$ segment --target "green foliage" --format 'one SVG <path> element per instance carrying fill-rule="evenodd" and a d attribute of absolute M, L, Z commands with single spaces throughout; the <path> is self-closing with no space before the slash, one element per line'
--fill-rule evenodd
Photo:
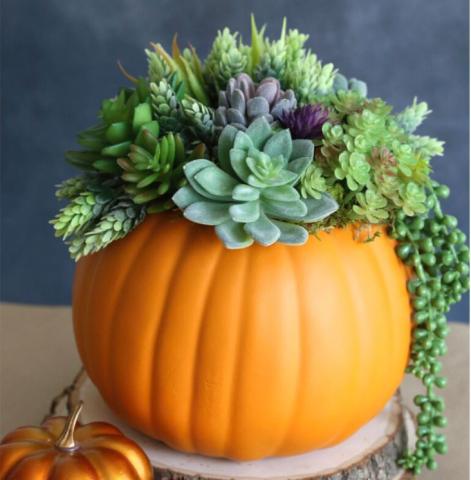
<path fill-rule="evenodd" d="M 131 146 L 131 150 L 128 156 L 117 160 L 123 172 L 121 178 L 125 182 L 124 190 L 137 205 L 148 204 L 148 211 L 159 210 L 162 202 L 166 205 L 168 198 L 164 196 L 178 187 L 183 178 L 182 167 L 185 160 L 185 148 L 181 137 L 177 134 L 169 133 L 161 139 L 157 139 L 150 130 L 145 130 L 140 138 Z"/>
<path fill-rule="evenodd" d="M 157 83 L 150 83 L 151 96 L 153 112 L 163 132 L 172 132 L 180 131 L 182 128 L 180 103 L 179 102 L 181 99 L 166 79 L 162 79 Z"/>
<path fill-rule="evenodd" d="M 286 74 L 283 84 L 294 91 L 300 104 L 305 104 L 315 102 L 320 96 L 328 94 L 332 89 L 336 71 L 332 63 L 324 65 L 320 62 L 314 53 L 307 51 L 301 60 L 292 65 L 288 64 L 286 68 Z"/>
<path fill-rule="evenodd" d="M 399 125 L 402 129 L 408 133 L 412 133 L 420 126 L 427 116 L 431 113 L 426 102 L 417 103 L 417 98 L 415 97 L 411 106 L 407 107 L 403 111 L 396 115 L 396 120 Z"/>
<path fill-rule="evenodd" d="M 104 248 L 112 242 L 124 237 L 140 223 L 145 218 L 145 207 L 136 205 L 133 201 L 124 198 L 113 201 L 106 209 L 103 215 L 81 235 L 75 236 L 69 243 L 69 251 L 73 259 L 78 260 L 83 256 L 96 252 Z"/>
<path fill-rule="evenodd" d="M 121 89 L 116 97 L 103 101 L 99 116 L 101 123 L 86 130 L 78 135 L 78 143 L 86 150 L 82 151 L 70 151 L 66 153 L 66 157 L 71 164 L 86 172 L 101 174 L 119 174 L 119 169 L 115 159 L 128 153 L 135 137 L 144 129 L 156 123 L 153 119 L 149 96 L 149 90 L 145 81 L 140 80 L 135 89 Z"/>
<path fill-rule="evenodd" d="M 273 77 L 279 80 L 283 88 L 293 90 L 300 104 L 306 104 L 314 101 L 319 97 L 327 94 L 333 91 L 336 70 L 332 64 L 323 65 L 314 53 L 304 47 L 309 36 L 300 33 L 296 30 L 290 30 L 286 33 L 286 19 L 283 23 L 280 38 L 276 40 L 271 40 L 264 35 L 265 26 L 259 31 L 252 16 L 251 27 L 251 46 L 244 45 L 238 38 L 238 33 L 232 33 L 226 28 L 219 32 L 213 44 L 211 51 L 206 60 L 204 70 L 207 81 L 214 88 L 213 97 L 219 90 L 224 90 L 230 78 L 236 77 L 239 73 L 248 73 L 258 82 L 267 77 Z"/>
<path fill-rule="evenodd" d="M 301 186 L 300 190 L 303 198 L 311 197 L 317 199 L 321 199 L 322 195 L 327 189 L 327 185 L 326 180 L 323 176 L 322 169 L 314 163 L 311 163 L 306 169 L 304 173 L 301 178 Z"/>
<path fill-rule="evenodd" d="M 270 245 L 278 241 L 293 244 L 305 243 L 308 232 L 299 224 L 319 221 L 336 210 L 338 204 L 329 196 L 323 193 L 320 199 L 302 199 L 295 186 L 312 160 L 314 147 L 310 140 L 292 140 L 288 130 L 274 131 L 263 116 L 252 123 L 244 133 L 231 126 L 226 126 L 219 139 L 218 150 L 219 166 L 207 160 L 197 160 L 187 163 L 184 169 L 189 185 L 182 188 L 174 195 L 173 200 L 184 212 L 184 216 L 193 222 L 215 226 L 217 234 L 228 248 L 244 248 L 256 241 L 263 245 Z"/>
<path fill-rule="evenodd" d="M 425 213 L 426 190 L 430 184 L 430 160 L 433 154 L 442 154 L 442 143 L 434 139 L 412 135 L 405 131 L 391 112 L 392 108 L 380 99 L 368 100 L 364 98 L 355 90 L 339 90 L 326 100 L 337 123 L 326 123 L 323 127 L 324 136 L 317 159 L 323 170 L 328 184 L 333 185 L 340 181 L 348 203 L 342 205 L 341 214 L 347 216 L 349 221 L 362 220 L 374 223 L 387 223 L 395 211 L 401 210 L 409 216 Z M 356 192 L 353 196 L 347 192 Z"/>
<path fill-rule="evenodd" d="M 426 393 L 415 397 L 414 402 L 420 411 L 417 417 L 418 424 L 415 450 L 407 453 L 399 463 L 419 476 L 424 466 L 432 470 L 437 468 L 435 455 L 447 453 L 446 437 L 437 431 L 446 426 L 443 399 L 434 392 L 435 388 L 444 388 L 447 380 L 440 374 L 442 367 L 439 357 L 443 356 L 447 350 L 445 340 L 449 330 L 446 317 L 451 305 L 460 301 L 461 295 L 469 289 L 469 253 L 465 234 L 458 229 L 456 217 L 442 214 L 439 197 L 446 198 L 449 193 L 448 187 L 433 182 L 430 186 L 426 202 L 428 212 L 411 218 L 399 211 L 392 226 L 391 235 L 398 240 L 397 254 L 414 271 L 414 276 L 409 280 L 408 287 L 414 312 L 414 331 L 408 370 L 423 383 Z"/>
<path fill-rule="evenodd" d="M 260 81 L 265 78 L 270 77 L 281 79 L 285 77 L 287 62 L 286 29 L 286 19 L 284 19 L 280 39 L 275 41 L 271 41 L 267 38 L 263 38 L 260 47 L 260 51 L 263 52 L 254 66 L 253 71 L 254 78 Z M 252 26 L 256 29 L 255 25 Z"/>
<path fill-rule="evenodd" d="M 206 61 L 204 71 L 209 84 L 213 84 L 217 92 L 224 89 L 229 79 L 245 71 L 249 63 L 249 59 L 247 55 L 247 49 L 241 48 L 241 44 L 238 43 L 238 33 L 231 33 L 227 27 L 218 32 Z"/>
<path fill-rule="evenodd" d="M 181 103 L 183 116 L 187 125 L 196 137 L 209 144 L 211 143 L 213 135 L 213 120 L 214 114 L 212 109 L 194 99 L 188 97 L 183 99 Z"/>
<path fill-rule="evenodd" d="M 148 79 L 150 83 L 154 83 L 158 85 L 163 80 L 169 83 L 179 84 L 179 85 L 183 86 L 183 82 L 178 78 L 178 72 L 175 72 L 163 58 L 162 56 L 155 51 L 145 49 L 148 65 Z"/>
<path fill-rule="evenodd" d="M 351 153 L 347 151 L 343 151 L 338 157 L 339 166 L 334 171 L 336 178 L 341 180 L 345 179 L 349 190 L 356 191 L 365 186 L 368 182 L 370 177 L 369 173 L 371 168 L 364 154 L 355 151 Z"/>
<path fill-rule="evenodd" d="M 77 234 L 85 230 L 91 221 L 99 216 L 105 203 L 105 200 L 100 201 L 93 192 L 81 192 L 65 207 L 61 209 L 54 219 L 50 222 L 53 226 L 55 231 L 55 235 L 64 239 Z"/>
<path fill-rule="evenodd" d="M 86 190 L 87 186 L 87 178 L 84 176 L 79 176 L 77 177 L 73 177 L 69 179 L 65 180 L 56 186 L 56 196 L 59 200 L 66 199 L 71 199 L 75 197 L 79 194 Z"/>
<path fill-rule="evenodd" d="M 343 75 L 338 72 L 335 76 L 333 84 L 333 89 L 335 93 L 344 92 L 355 92 L 362 98 L 367 98 L 367 87 L 366 83 L 360 80 L 354 78 L 348 79 Z"/>
<path fill-rule="evenodd" d="M 424 136 L 410 135 L 409 140 L 412 147 L 414 149 L 418 152 L 418 154 L 426 158 L 430 158 L 434 156 L 442 156 L 444 152 L 443 146 L 444 142 L 428 136 Z"/>
<path fill-rule="evenodd" d="M 387 205 L 387 200 L 380 194 L 372 190 L 366 190 L 365 194 L 363 192 L 356 194 L 356 200 L 359 204 L 353 206 L 353 211 L 362 218 L 366 218 L 371 223 L 381 223 L 388 217 L 388 213 L 386 209 Z"/>
<path fill-rule="evenodd" d="M 286 34 L 286 21 L 284 21 L 280 39 L 275 41 L 264 39 L 263 44 L 259 45 L 261 51 L 258 63 L 253 65 L 253 71 L 256 79 L 260 80 L 265 77 L 272 76 L 279 79 L 283 87 L 293 90 L 300 104 L 305 104 L 313 102 L 319 97 L 332 91 L 336 72 L 332 63 L 323 65 L 314 53 L 304 48 L 305 43 L 309 37 L 295 30 L 291 30 Z"/>
<path fill-rule="evenodd" d="M 194 49 L 184 49 L 183 54 L 179 48 L 175 34 L 172 44 L 172 55 L 168 54 L 161 44 L 152 44 L 154 51 L 154 55 L 148 56 L 149 60 L 149 81 L 159 84 L 161 80 L 167 80 L 175 91 L 179 97 L 186 95 L 190 96 L 205 104 L 209 104 L 209 101 L 203 76 L 201 62 Z"/>

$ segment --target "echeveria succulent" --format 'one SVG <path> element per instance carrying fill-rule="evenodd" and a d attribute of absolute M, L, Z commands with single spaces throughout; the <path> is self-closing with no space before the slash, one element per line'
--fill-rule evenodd
<path fill-rule="evenodd" d="M 242 73 L 229 80 L 225 91 L 219 91 L 218 107 L 215 113 L 214 125 L 219 132 L 227 125 L 232 125 L 240 130 L 245 130 L 254 120 L 263 116 L 270 123 L 280 118 L 283 113 L 296 107 L 296 99 L 293 90 L 282 91 L 279 80 L 270 77 L 263 79 L 257 86 L 249 75 Z"/>
<path fill-rule="evenodd" d="M 243 132 L 230 125 L 222 131 L 218 145 L 219 166 L 206 159 L 191 161 L 185 165 L 184 172 L 189 184 L 177 191 L 173 198 L 174 203 L 184 211 L 184 216 L 193 222 L 216 226 L 216 232 L 228 248 L 242 248 L 250 245 L 255 241 L 266 246 L 279 242 L 293 244 L 302 244 L 307 240 L 308 232 L 300 224 L 320 221 L 338 209 L 338 205 L 333 198 L 323 192 L 319 199 L 301 197 L 295 186 L 313 159 L 314 145 L 310 140 L 292 140 L 289 130 L 273 130 L 263 116 L 256 120 Z"/>

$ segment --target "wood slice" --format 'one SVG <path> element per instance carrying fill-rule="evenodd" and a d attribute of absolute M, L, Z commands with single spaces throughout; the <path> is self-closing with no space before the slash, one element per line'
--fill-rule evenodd
<path fill-rule="evenodd" d="M 274 479 L 347 480 L 398 480 L 413 479 L 411 475 L 398 468 L 397 460 L 407 448 L 413 448 L 415 440 L 415 426 L 412 416 L 408 410 L 403 408 L 399 394 L 392 398 L 383 411 L 348 439 L 340 444 L 333 447 L 291 457 L 273 457 L 257 461 L 239 462 L 184 453 L 173 450 L 161 443 L 137 432 L 125 424 L 111 412 L 90 380 L 82 375 L 68 393 L 68 407 L 80 399 L 85 403 L 81 419 L 84 424 L 93 421 L 107 421 L 117 426 L 126 435 L 138 443 L 146 453 L 154 467 L 155 479 L 164 480 L 251 480 Z M 66 413 L 67 405 L 61 408 L 61 413 Z"/>

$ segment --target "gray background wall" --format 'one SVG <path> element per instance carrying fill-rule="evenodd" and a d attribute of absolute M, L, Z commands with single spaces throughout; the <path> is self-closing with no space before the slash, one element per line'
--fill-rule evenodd
<path fill-rule="evenodd" d="M 75 172 L 63 162 L 62 152 L 74 146 L 75 133 L 94 122 L 97 109 L 102 99 L 113 95 L 124 82 L 114 65 L 119 58 L 131 73 L 144 73 L 146 67 L 143 49 L 153 39 L 168 46 L 174 31 L 178 31 L 181 45 L 191 41 L 201 54 L 205 55 L 218 28 L 226 25 L 249 37 L 249 12 L 254 12 L 259 23 L 267 23 L 271 34 L 278 34 L 282 16 L 288 16 L 289 25 L 310 34 L 309 44 L 323 60 L 333 62 L 343 73 L 366 80 L 371 96 L 382 96 L 401 110 L 416 95 L 428 101 L 434 112 L 421 131 L 446 140 L 446 156 L 434 160 L 435 177 L 452 186 L 453 194 L 447 205 L 449 211 L 458 216 L 465 231 L 469 230 L 468 51 L 468 0 L 270 0 L 248 1 L 196 0 L 4 0 L 2 26 L 2 75 L 1 202 L 1 300 L 6 301 L 51 304 L 70 303 L 70 291 L 74 266 L 61 242 L 55 239 L 48 221 L 57 211 L 53 185 Z M 469 316 L 467 299 L 451 313 L 451 318 L 465 322 Z"/>

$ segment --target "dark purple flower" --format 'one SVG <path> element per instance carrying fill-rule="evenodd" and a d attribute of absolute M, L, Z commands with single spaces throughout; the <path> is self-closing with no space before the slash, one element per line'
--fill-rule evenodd
<path fill-rule="evenodd" d="M 291 132 L 292 138 L 297 139 L 313 139 L 322 137 L 322 126 L 328 119 L 329 112 L 325 107 L 319 104 L 309 104 L 290 111 L 286 111 L 281 115 L 280 120 L 283 126 L 287 127 Z"/>

